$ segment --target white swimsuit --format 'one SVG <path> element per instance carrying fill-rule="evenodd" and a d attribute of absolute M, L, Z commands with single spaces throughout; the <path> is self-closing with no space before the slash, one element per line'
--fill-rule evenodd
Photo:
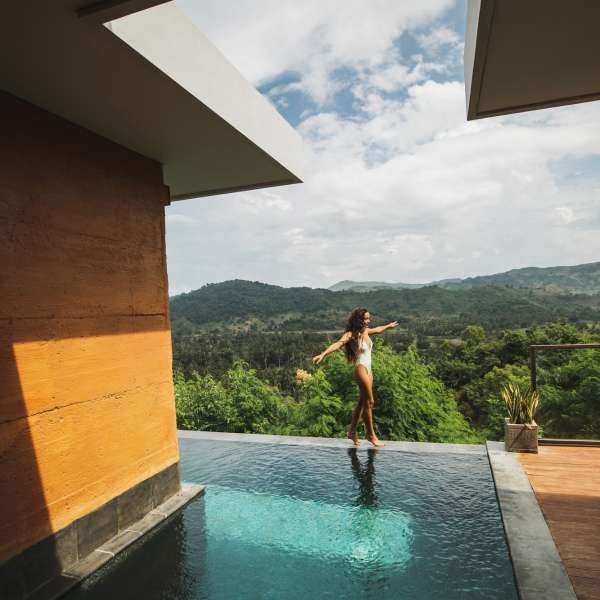
<path fill-rule="evenodd" d="M 365 341 L 361 341 L 356 361 L 356 365 L 361 365 L 365 366 L 371 375 L 371 354 L 373 342 L 370 346 Z"/>

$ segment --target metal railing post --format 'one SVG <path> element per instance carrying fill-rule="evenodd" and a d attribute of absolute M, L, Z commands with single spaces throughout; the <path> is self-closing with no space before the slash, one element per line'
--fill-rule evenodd
<path fill-rule="evenodd" d="M 536 350 L 531 346 L 529 347 L 530 361 L 530 366 L 531 388 L 533 391 L 537 391 L 537 386 L 536 363 Z"/>

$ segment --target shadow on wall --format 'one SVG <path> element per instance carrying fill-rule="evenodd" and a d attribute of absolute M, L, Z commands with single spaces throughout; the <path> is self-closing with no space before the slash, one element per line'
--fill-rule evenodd
<path fill-rule="evenodd" d="M 2 388 L 0 400 L 0 506 L 3 516 L 0 526 L 0 560 L 8 558 L 23 548 L 27 530 L 32 527 L 28 515 L 35 513 L 38 524 L 37 532 L 40 539 L 51 533 L 43 489 L 36 463 L 35 453 L 26 419 L 22 418 L 25 404 L 20 387 L 18 374 L 11 343 L 6 336 L 6 324 L 3 322 L 0 346 L 0 363 L 2 367 Z M 22 580 L 22 568 L 15 568 L 14 562 L 0 563 L 0 591 L 3 598 L 17 597 L 26 584 Z M 51 554 L 55 544 L 51 540 L 49 550 Z"/>

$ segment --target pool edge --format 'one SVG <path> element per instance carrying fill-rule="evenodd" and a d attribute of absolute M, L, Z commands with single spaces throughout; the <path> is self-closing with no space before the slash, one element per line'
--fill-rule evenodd
<path fill-rule="evenodd" d="M 514 454 L 505 451 L 503 442 L 495 442 L 487 441 L 486 447 L 509 553 L 512 564 L 515 581 L 520 600 L 577 600 L 574 590 L 528 478 L 520 462 Z"/>
<path fill-rule="evenodd" d="M 168 521 L 187 506 L 191 502 L 204 494 L 206 486 L 182 482 L 180 491 L 170 497 L 140 519 L 119 532 L 114 536 L 82 559 L 65 569 L 62 573 L 28 596 L 27 600 L 57 600 L 63 597 L 102 567 L 106 566 L 117 556 L 134 544 L 143 542 L 149 533 Z"/>
<path fill-rule="evenodd" d="M 231 442 L 246 442 L 272 444 L 342 448 L 352 448 L 353 446 L 349 440 L 342 438 L 309 437 L 263 434 L 254 434 L 187 430 L 177 430 L 178 439 L 189 439 Z M 471 454 L 485 456 L 486 452 L 485 446 L 481 444 L 467 444 L 397 441 L 391 441 L 385 440 L 385 446 L 379 450 L 388 451 L 425 452 Z M 374 448 L 365 440 L 357 450 L 364 450 Z"/>

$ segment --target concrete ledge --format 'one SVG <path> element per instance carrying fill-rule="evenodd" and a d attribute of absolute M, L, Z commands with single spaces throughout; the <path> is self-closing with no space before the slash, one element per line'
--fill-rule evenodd
<path fill-rule="evenodd" d="M 574 590 L 524 469 L 516 456 L 504 450 L 504 442 L 487 442 L 486 446 L 508 546 L 520 600 L 577 600 Z"/>
<path fill-rule="evenodd" d="M 256 443 L 311 446 L 343 448 L 349 448 L 353 447 L 349 440 L 342 438 L 330 438 L 275 435 L 231 433 L 219 432 L 178 430 L 177 434 L 180 439 L 190 439 L 235 442 L 252 442 Z M 379 450 L 388 451 L 450 453 L 485 455 L 486 451 L 484 445 L 396 441 L 385 441 L 385 446 Z M 361 446 L 357 450 L 366 450 L 374 447 L 363 438 Z"/>
<path fill-rule="evenodd" d="M 62 596 L 137 541 L 143 541 L 145 535 L 177 513 L 190 502 L 204 493 L 204 486 L 193 484 L 182 484 L 181 490 L 148 513 L 145 517 L 134 523 L 127 529 L 120 532 L 85 557 L 63 571 L 61 575 L 38 590 L 33 598 L 37 600 L 55 600 Z"/>

